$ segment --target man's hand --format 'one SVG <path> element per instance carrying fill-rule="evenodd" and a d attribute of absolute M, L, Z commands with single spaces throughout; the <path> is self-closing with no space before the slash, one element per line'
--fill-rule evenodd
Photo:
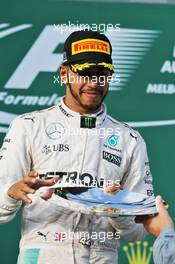
<path fill-rule="evenodd" d="M 25 176 L 23 180 L 17 182 L 10 187 L 7 193 L 10 197 L 17 200 L 21 200 L 25 203 L 27 204 L 31 204 L 32 202 L 32 201 L 28 196 L 28 194 L 34 194 L 37 189 L 44 186 L 51 186 L 55 184 L 58 181 L 59 177 L 46 180 L 42 180 L 38 178 L 38 173 L 35 171 L 31 171 Z M 45 198 L 44 196 L 43 198 Z M 49 196 L 48 198 L 50 198 Z M 51 191 L 50 192 L 51 194 Z"/>
<path fill-rule="evenodd" d="M 156 199 L 156 208 L 157 206 L 158 215 L 154 216 L 147 216 L 137 217 L 136 220 L 137 223 L 143 223 L 144 226 L 147 231 L 154 236 L 157 237 L 163 229 L 171 227 L 174 227 L 173 222 L 169 214 L 168 215 L 167 207 L 164 203 L 161 196 L 157 196 Z"/>
<path fill-rule="evenodd" d="M 115 195 L 116 193 L 120 191 L 120 184 L 118 183 L 114 183 L 112 184 L 111 184 L 105 187 L 104 189 L 104 193 L 109 194 Z"/>

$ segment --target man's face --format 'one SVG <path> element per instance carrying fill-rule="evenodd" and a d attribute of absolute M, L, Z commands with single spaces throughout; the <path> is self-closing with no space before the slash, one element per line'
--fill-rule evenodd
<path fill-rule="evenodd" d="M 73 100 L 79 107 L 88 112 L 93 112 L 97 111 L 100 107 L 104 99 L 107 94 L 109 86 L 109 82 L 111 78 L 111 74 L 109 70 L 97 67 L 95 68 L 90 68 L 86 70 L 85 70 L 80 74 L 72 72 L 70 68 L 68 66 L 66 67 L 62 66 L 61 70 L 60 68 L 60 73 L 62 77 L 66 78 L 67 85 L 66 100 Z"/>

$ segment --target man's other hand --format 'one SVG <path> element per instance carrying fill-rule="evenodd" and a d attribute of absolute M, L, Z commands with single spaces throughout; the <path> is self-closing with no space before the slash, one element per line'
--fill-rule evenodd
<path fill-rule="evenodd" d="M 41 187 L 47 186 L 51 186 L 55 184 L 58 181 L 59 177 L 50 179 L 43 180 L 39 179 L 38 174 L 36 171 L 32 170 L 24 177 L 24 179 L 17 182 L 11 186 L 8 190 L 7 194 L 12 198 L 16 200 L 20 200 L 27 204 L 31 204 L 32 202 L 32 201 L 28 196 L 28 194 L 34 194 L 36 190 L 40 188 Z M 44 196 L 43 198 L 45 198 Z M 49 196 L 48 198 L 50 198 Z"/>

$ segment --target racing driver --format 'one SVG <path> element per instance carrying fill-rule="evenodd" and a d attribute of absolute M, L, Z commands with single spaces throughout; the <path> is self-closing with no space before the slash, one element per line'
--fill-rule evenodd
<path fill-rule="evenodd" d="M 66 95 L 61 98 L 58 104 L 48 109 L 28 113 L 17 117 L 13 122 L 4 140 L 0 155 L 0 223 L 6 223 L 13 219 L 20 208 L 22 208 L 22 233 L 20 243 L 20 252 L 18 258 L 18 264 L 66 264 L 97 264 L 118 263 L 117 249 L 118 245 L 118 233 L 120 238 L 129 241 L 142 240 L 147 233 L 142 224 L 136 224 L 133 217 L 120 217 L 116 218 L 84 214 L 74 208 L 72 201 L 65 199 L 59 191 L 52 189 L 57 181 L 66 180 L 78 180 L 90 185 L 95 182 L 103 183 L 104 191 L 112 195 L 116 193 L 120 183 L 120 188 L 148 195 L 153 195 L 152 181 L 145 143 L 140 134 L 127 125 L 116 120 L 108 115 L 106 106 L 103 102 L 108 92 L 110 80 L 114 72 L 114 67 L 112 63 L 112 48 L 109 39 L 103 34 L 89 30 L 72 32 L 66 40 L 64 46 L 63 62 L 60 67 L 60 75 L 66 86 Z M 104 234 L 104 240 L 101 239 L 101 234 Z M 103 76 L 104 82 L 100 82 Z M 108 184 L 110 180 L 112 184 Z"/>

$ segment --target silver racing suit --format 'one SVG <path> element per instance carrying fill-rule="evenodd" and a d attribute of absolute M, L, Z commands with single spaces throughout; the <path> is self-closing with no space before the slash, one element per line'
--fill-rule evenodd
<path fill-rule="evenodd" d="M 107 115 L 104 103 L 100 111 L 94 115 L 85 116 L 73 111 L 66 106 L 62 97 L 58 105 L 42 111 L 37 111 L 19 116 L 13 121 L 5 138 L 0 153 L 0 223 L 5 223 L 14 218 L 18 210 L 22 206 L 22 233 L 20 243 L 20 251 L 18 259 L 19 264 L 37 263 L 42 264 L 71 264 L 88 263 L 93 264 L 97 263 L 104 264 L 109 263 L 116 264 L 118 260 L 117 254 L 118 242 L 119 237 L 127 241 L 134 241 L 143 239 L 147 233 L 141 224 L 136 224 L 132 217 L 122 217 L 114 218 L 83 214 L 73 208 L 72 202 L 57 195 L 53 194 L 50 200 L 46 201 L 41 198 L 41 189 L 32 196 L 32 204 L 26 205 L 9 197 L 6 192 L 12 184 L 22 179 L 32 168 L 41 174 L 58 175 L 64 177 L 83 180 L 87 183 L 93 180 L 117 181 L 125 189 L 149 195 L 153 195 L 152 181 L 145 143 L 141 136 L 129 126 L 114 119 Z"/>

